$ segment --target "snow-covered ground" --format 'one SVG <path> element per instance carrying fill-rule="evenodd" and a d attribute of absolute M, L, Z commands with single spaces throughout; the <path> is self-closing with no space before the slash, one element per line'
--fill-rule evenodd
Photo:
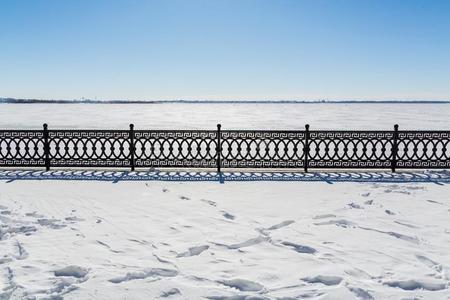
<path fill-rule="evenodd" d="M 402 298 L 445 299 L 449 296 L 448 284 L 450 280 L 450 191 L 447 185 L 427 184 L 375 184 L 296 182 L 234 182 L 230 183 L 124 182 L 119 183 L 58 181 L 16 181 L 11 183 L 1 183 L 0 201 L 1 239 L 1 285 L 3 298 L 21 299 L 27 297 L 63 299 L 264 299 L 299 299 L 307 297 L 314 299 L 398 299 Z"/>
<path fill-rule="evenodd" d="M 323 299 L 450 299 L 450 187 L 446 184 L 427 183 L 277 182 L 197 182 L 121 181 L 116 183 L 95 181 L 0 181 L 0 299 Z M 450 129 L 450 105 L 367 106 L 361 105 L 349 106 L 303 105 L 238 107 L 221 105 L 199 106 L 166 106 L 126 107 L 54 105 L 0 105 L 0 128 L 33 128 L 45 121 L 57 127 L 122 128 L 132 120 L 142 128 L 208 128 L 218 120 L 232 128 L 301 128 L 305 122 L 315 123 L 317 128 L 390 128 L 394 122 L 405 128 Z"/>

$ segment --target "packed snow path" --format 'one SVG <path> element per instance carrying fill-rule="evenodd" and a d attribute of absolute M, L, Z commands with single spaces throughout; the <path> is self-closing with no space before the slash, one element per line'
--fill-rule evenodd
<path fill-rule="evenodd" d="M 0 299 L 287 299 L 448 299 L 450 276 L 450 189 L 448 184 L 422 183 L 336 183 L 331 185 L 324 182 L 231 182 L 224 184 L 213 182 L 197 182 L 123 181 L 118 183 L 91 181 L 18 181 L 0 183 Z"/>

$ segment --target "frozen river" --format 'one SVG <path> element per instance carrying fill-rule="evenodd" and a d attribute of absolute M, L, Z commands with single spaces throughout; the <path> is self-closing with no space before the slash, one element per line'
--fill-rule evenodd
<path fill-rule="evenodd" d="M 445 130 L 450 129 L 450 104 L 338 104 L 334 103 L 314 104 L 180 104 L 169 103 L 165 104 L 0 104 L 0 128 L 7 129 L 17 128 L 40 129 L 43 123 L 47 122 L 51 128 L 102 128 L 115 129 L 128 128 L 129 123 L 134 123 L 137 129 L 214 129 L 217 123 L 221 123 L 224 129 L 303 129 L 306 123 L 311 124 L 311 129 L 375 129 L 386 130 L 391 129 L 395 123 L 399 123 L 401 129 Z"/>

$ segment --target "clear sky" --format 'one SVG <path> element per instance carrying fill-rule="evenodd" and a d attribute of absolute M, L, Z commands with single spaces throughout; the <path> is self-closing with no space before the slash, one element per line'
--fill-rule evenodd
<path fill-rule="evenodd" d="M 136 100 L 167 99 L 263 99 L 327 99 L 331 100 L 352 99 L 416 99 L 427 100 L 450 99 L 450 1 L 428 0 L 354 0 L 291 0 L 178 0 L 143 1 L 129 0 L 0 0 L 0 97 L 55 99 L 132 99 Z"/>

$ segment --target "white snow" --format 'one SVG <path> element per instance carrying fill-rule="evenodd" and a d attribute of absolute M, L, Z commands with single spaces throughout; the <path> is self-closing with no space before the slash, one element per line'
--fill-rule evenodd
<path fill-rule="evenodd" d="M 122 181 L 115 182 L 93 181 L 16 180 L 0 182 L 0 299 L 297 299 L 448 299 L 450 278 L 450 190 L 447 184 L 429 182 L 417 183 L 294 182 L 218 182 Z M 448 106 L 429 109 L 437 114 L 414 121 L 415 113 L 397 111 L 397 116 L 381 117 L 383 111 L 373 111 L 374 115 L 380 115 L 381 127 L 371 124 L 371 128 L 389 128 L 396 119 L 413 128 L 449 129 Z M 84 127 L 83 122 L 96 127 L 122 127 L 126 121 L 114 114 L 96 123 L 89 114 L 67 110 L 63 116 L 51 111 L 39 106 L 57 127 Z M 32 107 L 22 112 L 6 112 L 0 104 L 0 127 L 38 127 L 42 121 L 31 117 Z M 248 126 L 270 128 L 270 120 L 266 118 L 258 124 L 252 116 L 236 116 L 232 128 L 243 128 Z M 366 121 L 346 119 L 337 124 L 345 111 L 334 114 L 327 111 L 336 126 L 367 128 Z M 302 119 L 281 118 L 274 113 L 273 118 L 280 120 L 273 126 L 286 128 L 305 123 Z M 210 120 L 203 122 L 196 116 L 185 116 L 186 127 L 207 128 Z M 168 128 L 183 124 L 184 119 L 175 119 L 156 127 Z M 316 111 L 316 123 L 320 114 L 325 119 L 326 112 Z M 82 111 L 95 110 L 98 106 L 86 106 Z M 28 114 L 29 118 L 26 122 L 21 117 Z M 145 118 L 140 118 L 143 128 Z"/>
<path fill-rule="evenodd" d="M 442 299 L 447 296 L 450 277 L 450 206 L 448 186 L 431 183 L 409 183 L 393 184 L 371 183 L 281 182 L 184 182 L 134 182 L 18 181 L 1 184 L 0 195 L 2 295 L 16 300 L 26 296 L 40 298 L 62 296 L 66 299 L 127 299 L 167 297 L 185 299 L 244 299 L 249 295 L 272 299 L 310 297 L 320 299 L 394 299 L 420 297 L 427 299 Z M 223 213 L 233 215 L 234 219 L 226 218 Z"/>

